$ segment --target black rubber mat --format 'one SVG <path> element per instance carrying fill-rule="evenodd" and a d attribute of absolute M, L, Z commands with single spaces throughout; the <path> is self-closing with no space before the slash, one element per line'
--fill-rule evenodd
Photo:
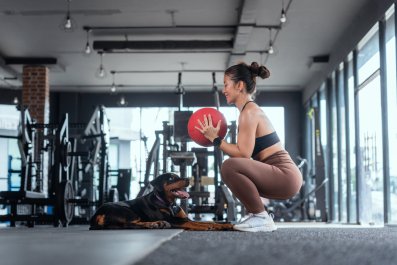
<path fill-rule="evenodd" d="M 165 242 L 158 248 L 136 264 L 167 265 L 181 264 L 198 265 L 243 265 L 247 264 L 252 265 L 258 264 L 263 265 L 273 264 L 282 265 L 306 265 L 310 264 L 333 265 L 397 265 L 397 227 L 385 227 L 383 228 L 283 228 L 271 233 L 221 232 L 199 232 L 185 231 Z"/>

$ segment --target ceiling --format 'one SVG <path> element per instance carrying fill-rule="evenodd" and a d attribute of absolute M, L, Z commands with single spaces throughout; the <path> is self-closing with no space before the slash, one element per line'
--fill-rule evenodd
<path fill-rule="evenodd" d="M 67 11 L 67 0 L 1 0 L 0 5 L 0 79 L 0 87 L 21 88 L 22 64 L 29 59 L 53 59 L 46 63 L 50 70 L 50 90 L 58 91 L 109 92 L 113 79 L 119 91 L 174 91 L 178 81 L 178 72 L 182 72 L 181 82 L 186 91 L 201 91 L 210 90 L 213 82 L 212 72 L 216 72 L 216 83 L 223 84 L 223 70 L 229 65 L 241 61 L 247 62 L 258 61 L 267 66 L 271 73 L 271 78 L 258 81 L 258 90 L 281 91 L 291 91 L 302 90 L 327 63 L 313 63 L 313 57 L 331 54 L 336 42 L 368 0 L 283 0 L 221 0 L 147 0 L 143 1 L 127 0 L 70 0 L 70 15 L 75 26 L 73 31 L 67 32 L 61 27 Z M 100 52 L 104 46 L 103 65 L 107 73 L 106 78 L 99 78 L 96 72 L 100 64 Z M 84 53 L 87 36 L 84 26 L 90 28 L 88 36 L 92 51 L 89 56 Z M 282 24 L 279 19 L 283 3 L 287 14 L 287 21 Z M 268 54 L 270 38 L 273 43 L 275 53 Z M 122 45 L 121 49 L 109 50 L 115 44 Z M 22 62 L 11 61 L 20 58 Z"/>

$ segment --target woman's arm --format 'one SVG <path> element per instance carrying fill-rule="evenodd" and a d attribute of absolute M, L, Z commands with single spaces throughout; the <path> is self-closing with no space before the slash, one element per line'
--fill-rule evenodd
<path fill-rule="evenodd" d="M 221 145 L 219 147 L 221 150 L 231 157 L 243 157 L 250 158 L 252 154 L 254 148 L 255 142 L 255 135 L 258 122 L 256 118 L 255 111 L 247 109 L 247 110 L 240 114 L 239 121 L 239 128 L 237 140 L 237 144 L 228 143 L 224 140 L 221 141 Z M 214 139 L 218 137 L 218 133 L 220 128 L 220 123 L 218 123 L 216 127 L 212 127 L 212 120 L 210 116 L 204 116 L 204 122 L 199 121 L 200 127 L 196 127 L 199 131 L 203 133 L 206 138 L 213 142 Z"/>

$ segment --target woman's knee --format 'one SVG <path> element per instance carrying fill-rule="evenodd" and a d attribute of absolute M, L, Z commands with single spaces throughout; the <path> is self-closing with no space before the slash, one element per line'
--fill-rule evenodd
<path fill-rule="evenodd" d="M 232 176 L 236 170 L 235 169 L 236 162 L 235 159 L 231 158 L 227 158 L 222 164 L 221 169 L 221 174 L 222 180 L 226 183 Z"/>

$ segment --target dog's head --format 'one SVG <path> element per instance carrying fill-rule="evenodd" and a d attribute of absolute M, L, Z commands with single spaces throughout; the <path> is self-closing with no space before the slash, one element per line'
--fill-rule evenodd
<path fill-rule="evenodd" d="M 189 194 L 182 189 L 185 188 L 189 185 L 189 180 L 186 178 L 182 178 L 177 175 L 173 173 L 165 173 L 160 175 L 150 182 L 153 187 L 154 191 L 162 197 L 166 201 L 170 203 L 174 202 L 176 198 L 185 199 L 189 197 Z"/>

